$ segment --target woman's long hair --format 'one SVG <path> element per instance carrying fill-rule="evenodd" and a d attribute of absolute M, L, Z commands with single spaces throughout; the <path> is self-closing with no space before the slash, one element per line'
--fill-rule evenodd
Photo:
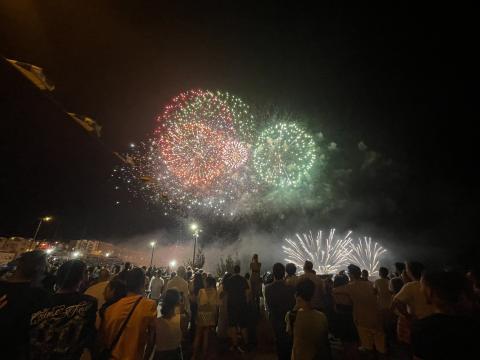
<path fill-rule="evenodd" d="M 161 313 L 163 317 L 168 317 L 174 314 L 175 308 L 180 302 L 180 294 L 178 290 L 174 288 L 173 288 L 166 291 L 164 300 L 162 304 Z"/>

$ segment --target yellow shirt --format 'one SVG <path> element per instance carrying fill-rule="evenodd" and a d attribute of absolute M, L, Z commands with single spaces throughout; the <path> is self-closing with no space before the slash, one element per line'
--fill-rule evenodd
<path fill-rule="evenodd" d="M 334 296 L 343 295 L 348 295 L 353 305 L 353 316 L 355 324 L 360 327 L 378 330 L 382 329 L 382 326 L 379 307 L 377 303 L 377 298 L 374 291 L 373 284 L 369 281 L 356 280 L 348 283 L 348 284 L 333 289 Z"/>
<path fill-rule="evenodd" d="M 377 294 L 378 306 L 379 304 L 380 309 L 389 309 L 391 305 L 392 297 L 392 296 L 389 290 L 389 280 L 382 278 L 375 280 L 374 285 L 373 285 L 376 290 Z"/>
<path fill-rule="evenodd" d="M 293 338 L 292 360 L 328 359 L 327 355 L 329 351 L 328 342 L 328 324 L 326 316 L 323 313 L 316 310 L 298 310 L 293 327 Z"/>
<path fill-rule="evenodd" d="M 425 296 L 421 290 L 421 285 L 419 281 L 412 281 L 404 285 L 398 294 L 396 294 L 394 299 L 398 300 L 407 305 L 408 312 L 416 317 L 416 318 L 421 319 L 432 314 L 434 310 L 432 305 L 428 304 Z"/>
<path fill-rule="evenodd" d="M 181 314 L 176 314 L 169 318 L 162 317 L 155 320 L 156 335 L 155 335 L 156 351 L 165 351 L 174 350 L 180 347 L 182 338 L 181 321 Z"/>
<path fill-rule="evenodd" d="M 148 330 L 149 326 L 153 326 L 153 322 L 157 316 L 157 306 L 155 301 L 149 299 L 143 298 L 138 304 L 128 322 L 121 336 L 112 353 L 111 359 L 120 360 L 142 360 L 147 340 Z M 105 315 L 100 327 L 100 337 L 105 347 L 109 347 L 117 335 L 120 328 L 128 315 L 139 295 L 133 295 L 121 299 L 106 309 Z"/>

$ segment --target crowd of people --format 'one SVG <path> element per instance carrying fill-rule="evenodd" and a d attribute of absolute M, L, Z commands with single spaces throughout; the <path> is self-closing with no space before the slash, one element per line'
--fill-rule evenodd
<path fill-rule="evenodd" d="M 273 336 L 277 358 L 283 360 L 332 359 L 393 358 L 401 352 L 407 359 L 476 359 L 474 341 L 479 331 L 480 295 L 480 280 L 477 268 L 465 275 L 454 271 L 429 271 L 418 262 L 396 263 L 393 273 L 384 267 L 379 269 L 379 277 L 373 280 L 367 272 L 352 264 L 336 274 L 317 274 L 311 261 L 306 260 L 300 272 L 294 264 L 275 263 L 266 276 L 261 276 L 262 266 L 257 255 L 253 255 L 248 274 L 242 275 L 240 266 L 236 265 L 232 272 L 217 278 L 201 269 L 181 266 L 174 270 L 135 267 L 128 263 L 123 266 L 104 266 L 88 267 L 81 259 L 69 260 L 61 264 L 48 264 L 46 253 L 37 250 L 22 254 L 16 261 L 15 270 L 2 274 L 0 289 L 1 359 L 219 359 L 234 356 L 253 360 L 258 339 L 267 337 L 265 328 L 259 333 L 259 321 L 266 321 Z M 342 344 L 335 351 L 332 344 Z"/>

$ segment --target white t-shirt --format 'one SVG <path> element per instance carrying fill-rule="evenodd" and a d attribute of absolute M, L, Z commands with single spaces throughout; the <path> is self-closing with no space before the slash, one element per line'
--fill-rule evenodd
<path fill-rule="evenodd" d="M 421 290 L 421 285 L 419 281 L 413 281 L 405 284 L 399 292 L 394 298 L 394 300 L 398 300 L 407 305 L 407 309 L 409 313 L 415 316 L 416 318 L 421 319 L 433 314 L 433 306 L 428 304 L 425 296 Z"/>
<path fill-rule="evenodd" d="M 389 309 L 391 305 L 392 296 L 389 289 L 389 280 L 387 279 L 382 278 L 375 280 L 375 281 L 373 285 L 377 292 L 377 296 L 378 304 L 381 309 Z"/>
<path fill-rule="evenodd" d="M 164 286 L 164 280 L 160 277 L 152 277 L 149 287 L 150 291 L 150 296 L 151 298 L 156 300 L 160 299 L 163 286 Z"/>

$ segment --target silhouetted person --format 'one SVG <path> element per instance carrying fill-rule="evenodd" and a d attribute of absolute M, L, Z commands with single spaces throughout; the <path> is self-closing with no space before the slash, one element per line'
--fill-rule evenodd
<path fill-rule="evenodd" d="M 285 268 L 287 274 L 285 280 L 287 285 L 295 287 L 297 282 L 298 278 L 296 275 L 297 267 L 296 265 L 292 263 L 288 263 Z"/>
<path fill-rule="evenodd" d="M 24 359 L 28 358 L 29 341 L 28 334 L 31 314 L 49 305 L 52 296 L 46 290 L 41 287 L 41 282 L 47 266 L 46 256 L 43 251 L 34 251 L 23 253 L 16 261 L 16 269 L 14 274 L 6 281 L 0 280 L 0 298 L 3 298 L 3 304 L 0 310 L 0 353 L 2 358 L 7 359 Z"/>
<path fill-rule="evenodd" d="M 127 272 L 131 270 L 132 267 L 130 262 L 126 262 L 124 265 L 124 268 L 118 273 L 117 277 L 123 281 L 127 280 L 126 279 L 126 276 Z"/>
<path fill-rule="evenodd" d="M 261 295 L 262 285 L 261 276 L 260 278 L 261 266 L 262 265 L 259 261 L 258 255 L 254 254 L 251 261 L 250 266 L 251 276 L 250 281 L 251 297 L 254 304 L 258 307 L 259 299 Z"/>
<path fill-rule="evenodd" d="M 363 271 L 362 269 L 361 276 L 361 280 L 368 281 L 369 281 L 369 273 L 368 271 L 364 269 Z"/>
<path fill-rule="evenodd" d="M 422 278 L 422 291 L 425 295 L 428 303 L 433 307 L 433 313 L 415 322 L 412 329 L 412 342 L 413 352 L 416 357 L 423 360 L 469 359 L 478 358 L 478 345 L 476 341 L 480 330 L 479 326 L 471 316 L 459 315 L 457 310 L 465 294 L 465 278 L 460 274 L 452 272 L 426 272 Z"/>
<path fill-rule="evenodd" d="M 247 342 L 247 333 L 246 329 L 247 327 L 248 313 L 247 298 L 249 287 L 245 278 L 240 275 L 240 265 L 234 265 L 234 275 L 225 281 L 224 288 L 227 294 L 227 308 L 229 327 L 230 336 L 232 343 L 231 351 L 235 349 L 241 352 L 245 351 L 238 343 L 238 338 L 237 334 L 239 330 L 245 343 Z"/>
<path fill-rule="evenodd" d="M 287 335 L 286 330 L 285 317 L 287 312 L 293 309 L 295 302 L 295 287 L 287 285 L 284 279 L 285 273 L 285 267 L 280 263 L 276 263 L 273 267 L 274 282 L 266 286 L 265 291 L 265 299 L 270 321 L 272 325 L 275 335 L 276 347 L 278 358 L 281 360 L 289 360 L 291 356 L 292 346 L 291 338 Z"/>
<path fill-rule="evenodd" d="M 321 312 L 313 308 L 311 303 L 315 290 L 315 284 L 309 279 L 304 279 L 299 281 L 296 287 L 296 311 L 289 312 L 286 317 L 287 321 L 287 330 L 293 337 L 293 346 L 291 360 L 315 359 L 325 359 L 327 360 L 331 358 L 328 336 L 328 322 L 326 316 Z"/>
<path fill-rule="evenodd" d="M 333 289 L 334 296 L 343 296 L 347 295 L 353 305 L 353 309 L 354 319 L 362 347 L 366 350 L 371 351 L 375 350 L 382 355 L 386 353 L 385 335 L 381 318 L 373 285 L 370 281 L 361 280 L 361 271 L 358 266 L 351 264 L 348 268 L 350 279 L 348 284 Z"/>
<path fill-rule="evenodd" d="M 143 297 L 145 290 L 145 273 L 143 269 L 139 268 L 134 268 L 126 273 L 125 280 L 127 295 L 108 307 L 105 312 L 104 316 L 100 329 L 100 340 L 105 348 L 110 348 L 122 325 L 130 312 L 133 311 L 128 323 L 115 346 L 112 350 L 112 358 L 119 359 L 138 359 L 149 358 L 153 350 L 154 342 L 155 325 L 154 321 L 157 315 L 157 305 L 155 301 Z"/>
<path fill-rule="evenodd" d="M 31 357 L 35 359 L 79 359 L 86 348 L 93 350 L 96 334 L 95 322 L 97 309 L 97 301 L 94 297 L 80 293 L 80 289 L 84 288 L 84 284 L 88 281 L 87 268 L 85 263 L 80 260 L 69 260 L 60 266 L 57 273 L 56 282 L 56 293 L 52 296 L 52 305 L 32 314 L 31 321 L 31 333 L 30 337 L 31 349 Z"/>

